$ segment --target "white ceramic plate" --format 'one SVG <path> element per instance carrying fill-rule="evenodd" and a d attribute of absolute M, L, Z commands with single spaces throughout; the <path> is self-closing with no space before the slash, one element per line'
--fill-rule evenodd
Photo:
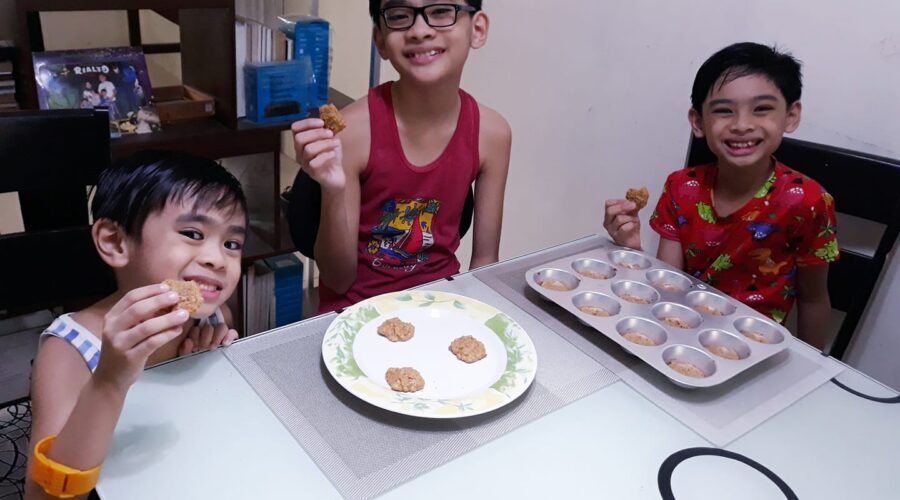
<path fill-rule="evenodd" d="M 537 359 L 535 348 L 527 334 L 515 321 L 491 306 L 464 296 L 444 292 L 416 290 L 386 294 L 372 298 L 345 309 L 328 327 L 322 345 L 323 359 L 329 371 L 338 383 L 360 399 L 384 409 L 408 415 L 432 418 L 452 418 L 476 415 L 497 409 L 516 399 L 530 386 L 536 373 Z M 419 371 L 425 382 L 425 388 L 415 393 L 394 392 L 385 381 L 385 373 L 389 367 L 411 367 Z M 470 364 L 461 361 L 448 349 L 452 340 L 469 334 L 484 343 L 487 356 L 481 360 Z M 398 318 L 415 326 L 414 337 L 407 342 L 392 342 L 376 333 L 378 327 L 389 318 Z"/>

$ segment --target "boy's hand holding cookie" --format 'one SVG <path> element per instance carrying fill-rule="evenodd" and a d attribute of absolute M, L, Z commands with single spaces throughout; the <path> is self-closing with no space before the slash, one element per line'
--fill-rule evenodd
<path fill-rule="evenodd" d="M 325 190 L 338 191 L 343 189 L 346 184 L 346 178 L 343 167 L 342 145 L 340 139 L 335 137 L 335 130 L 342 130 L 343 122 L 339 115 L 335 117 L 326 113 L 322 118 L 330 118 L 328 122 L 318 118 L 310 118 L 293 123 L 291 129 L 294 136 L 294 147 L 297 161 L 301 169 L 305 172 Z"/>
<path fill-rule="evenodd" d="M 123 296 L 109 311 L 105 316 L 103 325 L 101 355 L 94 377 L 96 380 L 110 384 L 113 388 L 124 392 L 135 382 L 143 370 L 150 355 L 160 347 L 178 337 L 182 331 L 182 326 L 189 318 L 189 314 L 186 310 L 178 308 L 172 309 L 179 303 L 179 295 L 167 285 L 155 284 L 132 290 Z"/>
<path fill-rule="evenodd" d="M 635 249 L 641 250 L 640 221 L 638 214 L 639 210 L 645 206 L 649 198 L 649 194 L 645 187 L 640 189 L 629 189 L 625 199 L 614 199 L 605 201 L 604 227 L 617 245 Z"/>

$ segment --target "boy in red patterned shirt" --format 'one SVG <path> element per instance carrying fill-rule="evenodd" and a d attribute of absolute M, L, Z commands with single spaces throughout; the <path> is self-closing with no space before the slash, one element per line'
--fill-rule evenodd
<path fill-rule="evenodd" d="M 781 323 L 797 299 L 799 338 L 819 348 L 825 348 L 830 302 L 827 291 L 827 265 L 838 258 L 833 199 L 818 183 L 778 161 L 772 155 L 781 143 L 783 134 L 792 132 L 800 125 L 801 65 L 792 57 L 756 43 L 738 43 L 720 50 L 703 64 L 695 77 L 689 120 L 695 137 L 704 138 L 717 159 L 715 164 L 693 166 L 670 174 L 649 224 L 661 237 L 657 257 L 704 281 Z M 640 224 L 635 203 L 624 200 L 607 200 L 604 226 L 617 244 L 640 249 Z"/>

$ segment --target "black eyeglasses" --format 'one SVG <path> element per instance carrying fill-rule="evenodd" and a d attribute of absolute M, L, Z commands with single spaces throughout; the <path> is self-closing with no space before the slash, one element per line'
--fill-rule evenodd
<path fill-rule="evenodd" d="M 418 15 L 422 16 L 427 25 L 433 28 L 446 28 L 454 25 L 457 21 L 459 11 L 470 12 L 475 12 L 479 10 L 471 6 L 446 3 L 447 4 L 433 4 L 422 7 L 400 6 L 382 9 L 381 13 L 386 27 L 393 30 L 407 30 L 413 26 Z"/>

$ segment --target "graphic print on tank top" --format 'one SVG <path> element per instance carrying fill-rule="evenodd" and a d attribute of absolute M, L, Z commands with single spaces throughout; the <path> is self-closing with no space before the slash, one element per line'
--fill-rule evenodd
<path fill-rule="evenodd" d="M 441 204 L 439 200 L 418 198 L 412 199 L 388 200 L 382 204 L 380 222 L 370 230 L 372 237 L 367 246 L 367 252 L 375 257 L 373 263 L 375 267 L 401 268 L 407 272 L 414 271 L 417 264 L 428 260 L 428 250 L 434 243 L 432 228 Z"/>

